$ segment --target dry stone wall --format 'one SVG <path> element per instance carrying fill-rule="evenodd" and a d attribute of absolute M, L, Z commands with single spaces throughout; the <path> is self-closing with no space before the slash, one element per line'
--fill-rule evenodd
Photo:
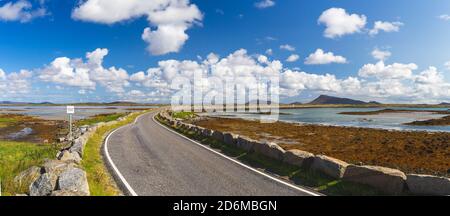
<path fill-rule="evenodd" d="M 363 184 L 370 186 L 391 195 L 405 194 L 406 193 L 420 195 L 450 195 L 450 179 L 448 178 L 428 175 L 406 174 L 399 170 L 384 167 L 374 166 L 358 166 L 324 155 L 315 155 L 309 152 L 298 150 L 292 150 L 286 151 L 275 143 L 269 142 L 262 142 L 250 139 L 250 138 L 226 132 L 216 131 L 185 123 L 180 119 L 173 119 L 170 112 L 166 110 L 159 113 L 159 117 L 173 127 L 188 129 L 198 134 L 206 137 L 210 137 L 220 142 L 237 147 L 249 152 L 255 152 L 273 159 L 281 161 L 288 164 L 320 172 L 336 179 L 341 179 L 345 181 Z"/>
<path fill-rule="evenodd" d="M 55 159 L 46 159 L 42 167 L 34 166 L 24 171 L 14 178 L 16 184 L 22 184 L 26 182 L 30 182 L 28 195 L 33 196 L 89 196 L 90 194 L 86 173 L 80 165 L 82 161 L 84 149 L 89 138 L 95 133 L 97 129 L 103 126 L 111 126 L 125 120 L 128 116 L 117 119 L 116 121 L 105 122 L 98 123 L 92 126 L 83 126 L 77 129 L 74 135 L 74 139 L 72 143 L 69 147 L 62 149 L 58 152 Z"/>

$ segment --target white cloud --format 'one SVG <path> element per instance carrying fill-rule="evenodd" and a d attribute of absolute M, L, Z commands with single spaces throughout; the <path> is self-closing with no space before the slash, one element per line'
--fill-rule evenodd
<path fill-rule="evenodd" d="M 82 89 L 88 89 L 95 90 L 97 83 L 106 88 L 110 92 L 124 92 L 125 87 L 130 86 L 128 81 L 129 77 L 127 71 L 121 68 L 111 67 L 107 69 L 103 67 L 103 59 L 108 53 L 108 49 L 96 49 L 95 51 L 86 53 L 86 57 L 87 61 L 85 62 L 81 59 L 72 59 L 65 57 L 61 57 L 57 58 L 49 65 L 39 71 L 39 78 L 44 81 L 74 87 L 78 87 Z"/>
<path fill-rule="evenodd" d="M 268 49 L 264 52 L 268 55 L 273 55 L 273 50 L 272 49 Z"/>
<path fill-rule="evenodd" d="M 295 62 L 300 58 L 299 55 L 295 54 L 293 54 L 289 56 L 286 60 L 288 62 Z"/>
<path fill-rule="evenodd" d="M 343 36 L 349 34 L 360 32 L 365 27 L 367 19 L 365 15 L 352 14 L 348 14 L 343 8 L 330 8 L 322 13 L 317 22 L 326 26 L 325 33 L 324 31 L 324 36 L 328 38 L 334 38 Z"/>
<path fill-rule="evenodd" d="M 144 16 L 146 17 L 152 27 L 145 28 L 141 37 L 145 41 L 149 44 L 147 50 L 154 55 L 161 55 L 173 52 L 179 52 L 189 37 L 186 32 L 192 25 L 201 21 L 203 17 L 203 15 L 195 4 L 190 4 L 189 0 L 160 0 L 156 1 L 138 0 L 122 1 L 124 0 L 87 0 L 74 9 L 72 16 L 75 19 L 105 24 L 112 24 Z"/>
<path fill-rule="evenodd" d="M 14 2 L 9 2 L 5 4 L 0 7 L 0 20 L 7 21 L 13 21 L 28 22 L 35 18 L 41 17 L 46 15 L 47 13 L 45 7 L 43 6 L 43 2 L 41 2 L 40 8 L 34 9 L 32 4 L 28 1 L 24 0 L 20 0 L 13 3 Z"/>
<path fill-rule="evenodd" d="M 32 72 L 31 72 L 27 70 L 21 70 L 20 72 L 16 72 L 10 73 L 8 74 L 1 69 L 0 70 L 0 98 L 10 96 L 14 96 L 26 94 L 30 92 L 31 88 L 31 82 Z"/>
<path fill-rule="evenodd" d="M 369 35 L 373 36 L 378 34 L 380 31 L 391 32 L 398 32 L 400 28 L 400 27 L 404 25 L 402 22 L 390 22 L 376 21 L 374 25 L 374 28 L 369 31 Z"/>
<path fill-rule="evenodd" d="M 322 49 L 317 49 L 314 53 L 310 54 L 305 60 L 305 64 L 311 65 L 324 64 L 336 63 L 341 64 L 347 63 L 347 62 L 346 58 L 342 56 L 334 55 L 334 53 L 330 52 L 325 53 Z"/>
<path fill-rule="evenodd" d="M 440 19 L 444 20 L 445 21 L 450 21 L 450 15 L 446 14 L 442 14 L 444 15 L 440 15 L 439 18 Z"/>
<path fill-rule="evenodd" d="M 296 50 L 295 47 L 292 46 L 288 44 L 283 44 L 285 45 L 281 45 L 280 48 L 280 49 L 290 51 L 292 52 Z"/>
<path fill-rule="evenodd" d="M 275 6 L 275 2 L 272 0 L 262 0 L 260 1 L 255 3 L 255 7 L 260 8 L 258 9 L 263 9 Z"/>
<path fill-rule="evenodd" d="M 376 60 L 383 61 L 387 59 L 391 56 L 391 52 L 383 50 L 381 50 L 377 48 L 375 48 L 371 53 L 371 54 Z"/>
<path fill-rule="evenodd" d="M 444 62 L 444 66 L 445 66 L 447 70 L 450 70 L 450 61 L 449 61 L 445 63 Z"/>
<path fill-rule="evenodd" d="M 407 64 L 395 63 L 391 65 L 385 65 L 383 61 L 379 61 L 378 63 L 374 64 L 367 64 L 362 67 L 358 72 L 359 76 L 364 77 L 376 77 L 380 79 L 402 79 L 406 78 L 407 79 L 412 77 L 413 71 L 413 70 L 417 70 L 418 66 L 417 65 L 413 63 Z"/>

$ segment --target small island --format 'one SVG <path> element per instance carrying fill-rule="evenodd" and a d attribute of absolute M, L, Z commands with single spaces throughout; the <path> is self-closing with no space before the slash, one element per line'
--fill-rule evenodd
<path fill-rule="evenodd" d="M 435 119 L 431 119 L 420 121 L 415 121 L 407 123 L 405 123 L 405 125 L 416 126 L 450 126 L 450 112 L 449 110 L 445 111 L 441 110 L 414 110 L 394 109 L 381 109 L 383 110 L 372 111 L 350 112 L 342 112 L 338 114 L 347 115 L 377 115 L 387 113 L 426 113 L 431 114 L 448 115 L 446 116 L 441 118 Z"/>

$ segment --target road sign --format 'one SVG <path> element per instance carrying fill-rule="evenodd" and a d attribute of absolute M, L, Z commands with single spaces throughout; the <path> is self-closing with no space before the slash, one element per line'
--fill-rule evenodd
<path fill-rule="evenodd" d="M 74 114 L 75 112 L 75 107 L 73 106 L 67 106 L 67 114 Z"/>

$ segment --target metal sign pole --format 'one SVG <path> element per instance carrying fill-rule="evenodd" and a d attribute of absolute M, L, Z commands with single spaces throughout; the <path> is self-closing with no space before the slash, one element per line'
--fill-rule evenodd
<path fill-rule="evenodd" d="M 67 106 L 67 114 L 69 114 L 69 138 L 68 136 L 69 141 L 72 141 L 73 137 L 72 128 L 72 116 L 75 112 L 75 107 L 73 106 Z"/>
<path fill-rule="evenodd" d="M 69 114 L 69 140 L 72 140 L 73 136 L 72 135 L 72 114 Z"/>

